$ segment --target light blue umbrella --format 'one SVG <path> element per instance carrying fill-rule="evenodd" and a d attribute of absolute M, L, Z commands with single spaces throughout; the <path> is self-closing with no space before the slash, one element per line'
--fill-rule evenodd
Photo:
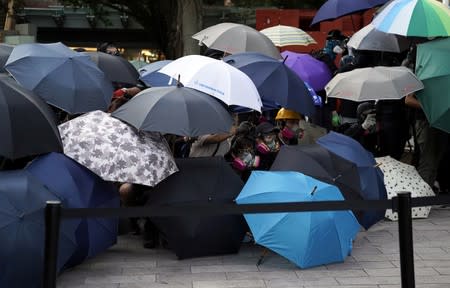
<path fill-rule="evenodd" d="M 34 92 L 48 103 L 72 114 L 82 113 L 97 110 L 106 110 L 112 98 L 113 88 L 111 83 L 87 54 L 75 52 L 62 43 L 42 44 L 33 43 L 19 45 L 15 47 L 5 65 L 5 69 L 24 87 Z"/>
<path fill-rule="evenodd" d="M 336 262 L 343 262 L 352 250 L 352 242 L 360 229 L 360 225 L 351 211 L 324 211 L 322 212 L 301 212 L 254 214 L 244 214 L 245 218 L 253 234 L 255 242 L 268 248 L 288 259 L 300 267 L 306 268 Z M 279 172 L 253 171 L 246 184 L 236 200 L 237 204 L 268 203 L 299 202 L 345 200 L 337 187 L 325 183 L 297 172 Z"/>

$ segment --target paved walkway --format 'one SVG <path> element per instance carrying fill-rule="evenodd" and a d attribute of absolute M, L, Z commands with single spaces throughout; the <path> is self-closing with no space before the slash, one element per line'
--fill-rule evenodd
<path fill-rule="evenodd" d="M 352 254 L 344 263 L 328 265 L 305 270 L 301 270 L 283 258 L 275 254 L 269 254 L 261 266 L 255 266 L 263 248 L 254 245 L 243 244 L 240 254 L 183 260 L 177 260 L 172 252 L 163 249 L 143 250 L 141 239 L 136 236 L 127 235 L 119 237 L 119 243 L 101 255 L 63 273 L 58 279 L 58 288 L 167 288 L 305 288 L 309 287 L 384 288 L 401 288 L 400 281 L 397 222 L 383 221 L 366 232 L 361 232 L 355 242 Z M 414 233 L 416 287 L 429 288 L 450 288 L 450 209 L 433 209 L 430 218 L 422 220 L 413 220 Z"/>

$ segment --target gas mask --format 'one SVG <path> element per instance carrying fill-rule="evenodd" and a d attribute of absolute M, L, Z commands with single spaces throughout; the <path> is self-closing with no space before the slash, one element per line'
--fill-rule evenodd
<path fill-rule="evenodd" d="M 260 159 L 259 156 L 256 156 L 249 152 L 245 152 L 239 157 L 234 158 L 233 162 L 232 164 L 234 168 L 240 171 L 242 171 L 258 167 L 260 163 Z"/>
<path fill-rule="evenodd" d="M 282 137 L 289 140 L 298 137 L 300 133 L 300 129 L 298 125 L 295 125 L 291 127 L 286 126 L 282 129 L 281 133 Z"/>
<path fill-rule="evenodd" d="M 267 135 L 263 137 L 263 142 L 259 143 L 256 147 L 257 150 L 262 154 L 266 154 L 270 152 L 277 152 L 279 149 L 279 144 L 277 140 L 276 142 L 276 136 L 274 135 Z"/>

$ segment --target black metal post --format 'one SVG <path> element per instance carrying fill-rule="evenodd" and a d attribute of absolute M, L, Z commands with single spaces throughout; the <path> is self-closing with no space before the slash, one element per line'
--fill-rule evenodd
<path fill-rule="evenodd" d="M 57 201 L 46 201 L 45 218 L 45 240 L 44 263 L 43 288 L 56 288 L 57 269 L 58 249 L 59 231 L 60 227 L 61 215 L 61 202 Z"/>
<path fill-rule="evenodd" d="M 411 193 L 406 192 L 404 193 L 398 193 L 398 209 L 399 241 L 400 258 L 401 278 L 402 288 L 415 288 L 414 260 L 413 239 L 412 221 L 411 204 Z"/>

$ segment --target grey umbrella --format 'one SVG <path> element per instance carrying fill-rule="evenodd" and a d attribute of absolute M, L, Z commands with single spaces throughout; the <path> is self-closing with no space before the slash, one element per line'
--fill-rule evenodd
<path fill-rule="evenodd" d="M 4 65 L 5 65 L 14 47 L 15 46 L 3 43 L 0 43 L 0 72 L 6 72 L 5 68 L 4 70 Z"/>
<path fill-rule="evenodd" d="M 213 133 L 228 132 L 232 124 L 233 120 L 223 104 L 214 98 L 202 92 L 190 88 L 169 86 L 170 87 L 156 87 L 147 89 L 141 92 L 113 113 L 111 115 L 130 124 L 140 130 L 167 133 L 183 136 L 189 136 L 193 137 Z"/>
<path fill-rule="evenodd" d="M 0 79 L 0 156 L 12 159 L 51 152 L 53 151 L 58 152 L 62 152 L 62 145 L 54 115 L 50 108 L 43 100 L 36 96 L 31 92 L 23 88 L 10 77 L 3 74 Z"/>
<path fill-rule="evenodd" d="M 199 40 L 199 44 L 203 44 L 210 48 L 222 51 L 231 54 L 242 52 L 258 52 L 279 60 L 282 58 L 279 51 L 270 39 L 265 35 L 251 27 L 242 24 L 232 23 L 221 23 L 202 30 L 192 36 L 193 39 Z"/>

